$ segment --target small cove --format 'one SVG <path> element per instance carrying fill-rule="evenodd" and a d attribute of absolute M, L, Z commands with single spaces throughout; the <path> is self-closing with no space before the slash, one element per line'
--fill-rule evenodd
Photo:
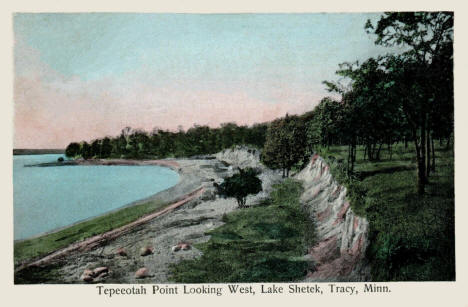
<path fill-rule="evenodd" d="M 13 157 L 14 222 L 14 239 L 17 240 L 29 238 L 47 232 L 120 208 L 132 202 L 148 197 L 173 186 L 179 182 L 179 175 L 171 169 L 154 165 L 142 166 L 117 165 L 113 166 L 94 165 L 72 166 L 34 167 L 24 167 L 27 165 L 41 163 L 54 162 L 63 155 L 21 155 Z"/>

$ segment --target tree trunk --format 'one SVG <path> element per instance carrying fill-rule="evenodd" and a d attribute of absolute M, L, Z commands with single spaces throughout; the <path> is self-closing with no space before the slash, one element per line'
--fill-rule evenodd
<path fill-rule="evenodd" d="M 351 148 L 351 165 L 350 174 L 353 174 L 354 170 L 354 166 L 356 158 L 356 142 L 354 141 Z"/>
<path fill-rule="evenodd" d="M 431 171 L 435 173 L 435 156 L 434 139 L 432 135 L 431 142 L 432 156 L 432 160 Z"/>
<path fill-rule="evenodd" d="M 348 144 L 348 151 L 347 160 L 347 164 L 346 169 L 349 176 L 350 173 L 350 168 L 351 152 L 351 144 Z"/>
<path fill-rule="evenodd" d="M 390 143 L 388 144 L 389 154 L 389 159 L 392 160 L 392 144 Z"/>
<path fill-rule="evenodd" d="M 382 142 L 380 145 L 379 143 L 379 147 L 377 151 L 376 158 L 377 161 L 380 161 L 380 154 L 382 146 Z"/>
<path fill-rule="evenodd" d="M 421 129 L 421 142 L 420 146 L 421 156 L 421 172 L 422 176 L 421 178 L 424 182 L 425 185 L 427 183 L 426 170 L 426 115 L 423 115 L 423 117 Z"/>
<path fill-rule="evenodd" d="M 429 178 L 430 174 L 431 166 L 431 146 L 430 133 L 429 128 L 426 132 L 426 178 Z"/>
<path fill-rule="evenodd" d="M 418 175 L 417 180 L 417 190 L 419 195 L 420 195 L 424 194 L 425 190 L 426 179 L 425 178 L 425 164 L 423 158 L 422 158 L 421 147 L 419 143 L 419 138 L 417 134 L 417 132 L 415 128 L 412 129 L 413 135 L 413 139 L 415 146 L 416 153 L 417 159 L 417 164 L 418 168 L 417 175 Z M 423 153 L 425 151 L 423 150 L 422 150 Z"/>

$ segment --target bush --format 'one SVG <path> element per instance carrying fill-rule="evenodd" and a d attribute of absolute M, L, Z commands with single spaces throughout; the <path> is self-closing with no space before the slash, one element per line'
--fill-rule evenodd
<path fill-rule="evenodd" d="M 257 172 L 251 168 L 247 168 L 243 170 L 239 168 L 239 173 L 235 174 L 230 177 L 226 178 L 222 184 L 218 186 L 218 191 L 222 196 L 229 197 L 235 197 L 240 208 L 245 207 L 246 197 L 251 194 L 256 194 L 262 191 L 262 184 L 261 180 L 257 176 Z"/>

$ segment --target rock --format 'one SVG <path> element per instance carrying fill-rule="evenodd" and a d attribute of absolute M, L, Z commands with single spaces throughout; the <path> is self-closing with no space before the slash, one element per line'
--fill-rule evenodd
<path fill-rule="evenodd" d="M 176 245 L 172 247 L 172 252 L 176 252 L 182 250 L 187 251 L 185 250 L 190 250 L 191 248 L 191 247 L 190 243 L 182 242 L 181 242 Z"/>
<path fill-rule="evenodd" d="M 86 282 L 92 282 L 95 276 L 96 276 L 93 270 L 85 269 L 82 274 L 81 277 L 82 280 Z"/>
<path fill-rule="evenodd" d="M 172 247 L 172 252 L 176 252 L 180 250 L 181 249 L 179 245 L 176 245 Z"/>
<path fill-rule="evenodd" d="M 89 269 L 85 269 L 83 272 L 83 275 L 87 275 L 93 277 L 95 276 L 95 275 L 94 271 Z"/>
<path fill-rule="evenodd" d="M 143 267 L 139 269 L 135 272 L 135 278 L 139 279 L 144 278 L 149 276 L 149 270 L 145 267 Z"/>
<path fill-rule="evenodd" d="M 106 267 L 98 267 L 93 270 L 94 276 L 95 277 L 99 276 L 104 273 L 108 273 L 108 268 Z"/>
<path fill-rule="evenodd" d="M 153 253 L 153 248 L 149 247 L 142 247 L 140 250 L 140 254 L 141 256 L 145 256 L 149 255 Z"/>
<path fill-rule="evenodd" d="M 185 251 L 185 250 L 189 250 L 191 249 L 191 245 L 187 243 L 182 243 L 181 245 L 181 249 Z"/>
<path fill-rule="evenodd" d="M 115 253 L 120 256 L 127 256 L 127 253 L 124 248 L 118 248 Z"/>

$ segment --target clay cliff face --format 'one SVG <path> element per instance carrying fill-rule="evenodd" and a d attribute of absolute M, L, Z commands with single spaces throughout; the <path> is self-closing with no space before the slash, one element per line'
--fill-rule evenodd
<path fill-rule="evenodd" d="M 311 270 L 304 281 L 364 281 L 370 279 L 370 269 L 365 263 L 365 251 L 367 246 L 368 224 L 367 220 L 354 214 L 346 197 L 346 188 L 340 185 L 333 179 L 328 166 L 320 156 L 314 155 L 306 168 L 294 177 L 303 182 L 304 190 L 301 200 L 315 223 L 318 238 L 317 243 L 309 248 L 307 258 L 313 261 L 315 265 L 315 270 Z"/>

